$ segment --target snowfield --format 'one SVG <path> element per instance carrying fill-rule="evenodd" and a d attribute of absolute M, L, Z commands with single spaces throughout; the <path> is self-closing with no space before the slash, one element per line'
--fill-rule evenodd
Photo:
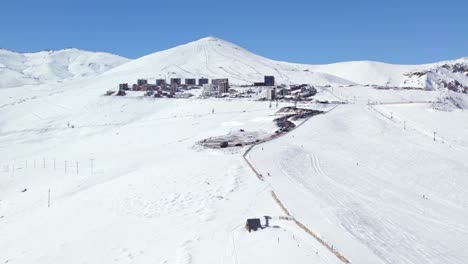
<path fill-rule="evenodd" d="M 131 61 L 93 77 L 0 89 L 0 263 L 217 263 L 345 263 L 335 255 L 340 254 L 352 263 L 466 263 L 468 243 L 468 125 L 468 95 L 438 88 L 424 89 L 383 89 L 355 84 L 361 82 L 330 73 L 292 73 L 279 67 L 300 67 L 294 64 L 264 61 L 258 56 L 214 38 L 207 39 Z M 317 100 L 349 102 L 344 104 L 299 103 L 299 107 L 326 111 L 305 121 L 296 122 L 297 127 L 289 133 L 253 147 L 244 158 L 249 146 L 221 149 L 206 149 L 197 144 L 201 140 L 240 132 L 267 135 L 278 129 L 273 122 L 279 109 L 292 104 L 281 101 L 278 105 L 251 99 L 163 99 L 144 97 L 142 92 L 131 92 L 125 97 L 103 96 L 104 92 L 123 81 L 132 82 L 141 77 L 159 77 L 166 76 L 191 77 L 226 77 L 238 84 L 261 78 L 263 74 L 274 74 L 279 82 L 305 82 L 317 85 Z M 247 218 L 260 218 L 265 225 L 264 216 L 272 217 L 269 227 L 250 233 L 243 228 Z M 292 216 L 287 219 L 285 211 L 272 196 L 272 190 Z M 235 61 L 226 51 L 226 46 L 239 52 Z M 300 227 L 294 219 L 315 234 L 323 243 Z M 275 75 L 271 67 L 278 67 Z"/>
<path fill-rule="evenodd" d="M 256 236 L 246 233 L 243 225 L 247 217 L 280 216 L 282 212 L 274 203 L 265 186 L 258 182 L 242 161 L 242 149 L 221 151 L 204 150 L 194 144 L 207 136 L 222 134 L 241 127 L 257 130 L 271 127 L 271 114 L 276 110 L 268 108 L 268 104 L 250 101 L 234 102 L 214 100 L 157 100 L 145 98 L 120 98 L 100 97 L 96 94 L 85 105 L 58 113 L 53 105 L 47 107 L 38 100 L 31 100 L 11 107 L 18 110 L 40 108 L 42 117 L 29 122 L 30 129 L 20 127 L 17 131 L 6 119 L 1 120 L 7 129 L 1 132 L 2 159 L 0 217 L 0 245 L 2 261 L 22 263 L 79 263 L 86 262 L 95 263 L 113 261 L 120 263 L 186 263 L 197 262 L 210 263 L 231 262 L 236 259 L 240 262 L 270 260 L 322 261 L 318 263 L 335 263 L 334 256 L 320 248 L 319 244 L 286 221 L 271 221 L 280 228 L 265 229 Z M 75 100 L 67 92 L 52 96 L 51 101 Z M 48 209 L 48 193 L 51 189 L 51 205 Z M 67 122 L 71 122 L 76 128 L 67 128 Z M 295 257 L 290 257 L 289 252 L 294 252 Z"/>
<path fill-rule="evenodd" d="M 108 53 L 84 51 L 76 49 L 67 49 L 56 51 L 44 51 L 33 53 L 18 53 L 2 49 L 0 49 L 0 88 L 9 87 L 15 87 L 25 85 L 34 85 L 55 82 L 60 82 L 75 79 L 95 76 L 129 61 L 128 59 Z"/>

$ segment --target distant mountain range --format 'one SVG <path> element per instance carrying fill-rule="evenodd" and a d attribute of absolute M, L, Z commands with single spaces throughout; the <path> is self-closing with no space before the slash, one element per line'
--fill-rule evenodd
<path fill-rule="evenodd" d="M 6 50 L 0 48 L 0 88 L 27 85 L 32 85 L 69 80 L 94 76 L 109 70 L 129 61 L 130 60 L 113 54 L 98 52 L 92 52 L 75 49 L 67 49 L 56 51 L 43 51 L 35 53 L 19 53 Z"/>
<path fill-rule="evenodd" d="M 367 61 L 355 61 L 321 65 L 312 65 L 292 63 L 272 60 L 252 53 L 236 45 L 214 37 L 208 37 L 133 60 L 110 54 L 89 52 L 74 49 L 70 49 L 58 51 L 23 54 L 0 50 L 0 86 L 15 86 L 19 84 L 34 84 L 52 81 L 59 81 L 99 75 L 103 72 L 103 77 L 107 76 L 119 82 L 135 82 L 137 78 L 144 78 L 151 79 L 178 77 L 183 78 L 229 78 L 230 83 L 241 84 L 249 84 L 263 80 L 263 75 L 274 75 L 278 84 L 307 83 L 319 85 L 375 85 L 383 88 L 394 87 L 426 89 L 436 89 L 447 88 L 453 91 L 468 93 L 468 58 L 421 65 L 398 65 Z"/>

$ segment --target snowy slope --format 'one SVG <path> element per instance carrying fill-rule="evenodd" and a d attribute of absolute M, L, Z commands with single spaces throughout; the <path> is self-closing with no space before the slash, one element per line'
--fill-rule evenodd
<path fill-rule="evenodd" d="M 272 188 L 295 216 L 354 263 L 464 263 L 468 244 L 466 178 L 466 126 L 457 125 L 468 117 L 466 111 L 434 112 L 429 103 L 417 108 L 380 105 L 373 110 L 366 105 L 368 101 L 385 103 L 438 100 L 439 92 L 416 90 L 379 90 L 368 87 L 320 87 L 318 96 L 326 100 L 347 97 L 357 104 L 343 105 L 328 113 L 313 118 L 293 132 L 256 148 L 248 156 L 263 175 L 272 174 L 265 182 L 260 182 L 242 159 L 243 149 L 225 151 L 201 149 L 195 143 L 203 139 L 240 130 L 273 132 L 272 121 L 275 110 L 268 103 L 245 100 L 158 99 L 139 97 L 104 97 L 101 90 L 121 78 L 106 74 L 69 83 L 0 90 L 0 249 L 0 261 L 11 263 L 253 263 L 341 263 L 330 251 L 290 221 L 277 219 L 284 214 L 269 194 Z M 271 216 L 274 227 L 250 234 L 243 229 L 245 218 Z M 436 129 L 440 140 L 434 143 L 429 134 Z M 381 115 L 393 112 L 395 123 Z M 443 119 L 444 129 L 438 129 L 436 119 Z M 402 119 L 407 120 L 407 131 L 402 128 Z M 51 204 L 48 208 L 48 190 L 51 190 Z"/>
<path fill-rule="evenodd" d="M 75 49 L 67 49 L 56 51 L 43 51 L 35 53 L 18 53 L 2 49 L 0 49 L 0 88 L 45 83 L 94 76 L 129 61 L 128 59 L 113 54 L 97 52 L 92 52 Z"/>
<path fill-rule="evenodd" d="M 263 185 L 259 184 L 241 159 L 242 152 L 204 150 L 194 147 L 195 143 L 203 138 L 226 133 L 234 129 L 262 130 L 271 128 L 272 112 L 267 103 L 248 101 L 189 100 L 101 97 L 96 87 L 43 87 L 34 97 L 19 103 L 2 107 L 0 138 L 0 224 L 0 261 L 11 263 L 182 263 L 243 263 L 268 261 L 274 263 L 293 261 L 297 263 L 339 263 L 333 256 L 289 222 L 276 220 L 282 214 Z M 279 227 L 266 229 L 251 235 L 243 227 L 246 217 L 275 216 L 271 224 Z M 28 99 L 29 93 L 20 89 L 3 89 L 0 93 L 2 97 L 10 94 Z M 47 207 L 48 189 L 51 189 L 51 207 Z M 68 121 L 76 128 L 67 128 Z"/>
<path fill-rule="evenodd" d="M 208 37 L 190 43 L 166 50 L 158 52 L 142 57 L 122 66 L 109 71 L 106 75 L 112 75 L 121 76 L 121 81 L 135 82 L 136 78 L 148 78 L 148 79 L 177 77 L 184 78 L 192 77 L 195 78 L 229 78 L 231 83 L 242 84 L 250 84 L 263 81 L 263 75 L 274 75 L 278 83 L 296 83 L 311 82 L 317 84 L 353 84 L 351 82 L 330 74 L 305 71 L 305 67 L 301 65 L 276 61 L 265 58 L 252 53 L 236 45 L 223 40 L 212 37 Z"/>
<path fill-rule="evenodd" d="M 465 111 L 441 112 L 432 110 L 429 104 L 397 104 L 377 106 L 375 111 L 363 103 L 340 106 L 327 114 L 318 116 L 288 135 L 254 149 L 249 157 L 263 175 L 270 174 L 266 179 L 289 207 L 293 214 L 319 233 L 355 263 L 466 263 L 468 240 L 468 197 L 465 190 L 468 186 L 466 156 L 468 152 L 466 141 L 468 129 L 465 125 L 459 126 L 468 117 Z M 383 93 L 378 100 L 385 101 L 394 101 Z M 437 131 L 438 135 L 434 143 L 432 132 Z M 413 95 L 401 101 L 413 100 Z M 392 91 L 395 95 L 401 91 Z"/>

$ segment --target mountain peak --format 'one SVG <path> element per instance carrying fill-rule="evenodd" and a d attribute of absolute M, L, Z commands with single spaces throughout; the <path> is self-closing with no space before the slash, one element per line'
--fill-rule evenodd
<path fill-rule="evenodd" d="M 223 41 L 223 40 L 213 36 L 208 36 L 203 38 L 202 38 L 197 41 Z"/>

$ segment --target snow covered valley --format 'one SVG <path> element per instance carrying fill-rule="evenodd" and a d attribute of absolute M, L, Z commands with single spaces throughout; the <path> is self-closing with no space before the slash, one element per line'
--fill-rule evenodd
<path fill-rule="evenodd" d="M 74 89 L 61 90 L 56 86 L 33 87 L 35 99 L 27 99 L 29 92 L 17 89 L 2 89 L 2 97 L 26 98 L 20 103 L 2 106 L 0 141 L 0 261 L 7 263 L 251 263 L 258 262 L 283 263 L 342 263 L 334 254 L 292 222 L 277 218 L 286 215 L 271 196 L 272 189 L 293 215 L 353 263 L 465 263 L 468 243 L 468 198 L 465 190 L 468 186 L 466 112 L 461 110 L 447 112 L 432 110 L 431 104 L 367 105 L 369 99 L 384 101 L 426 99 L 435 99 L 436 94 L 424 91 L 377 91 L 367 87 L 335 87 L 321 90 L 318 96 L 331 99 L 335 96 L 357 96 L 356 103 L 341 105 L 326 113 L 315 116 L 288 134 L 254 147 L 247 157 L 265 177 L 260 182 L 241 156 L 247 148 L 205 149 L 195 144 L 200 140 L 242 129 L 270 133 L 276 129 L 273 121 L 277 107 L 269 108 L 268 103 L 249 100 L 197 99 L 164 99 L 125 97 L 104 97 L 91 89 L 81 90 L 79 100 Z M 272 216 L 271 227 L 250 234 L 243 228 L 246 218 Z M 432 137 L 432 130 L 439 131 L 435 142 Z M 317 108 L 313 103 L 302 107 Z M 400 121 L 406 119 L 406 128 Z"/>
<path fill-rule="evenodd" d="M 0 89 L 0 263 L 242 263 L 441 263 L 466 263 L 468 258 L 468 122 L 468 95 L 438 87 L 379 87 L 371 84 L 384 85 L 391 78 L 397 84 L 406 80 L 393 77 L 409 70 L 421 70 L 427 66 L 404 68 L 378 64 L 379 75 L 356 69 L 359 74 L 341 69 L 350 63 L 317 67 L 318 73 L 306 72 L 303 65 L 267 61 L 222 41 L 208 39 L 131 61 L 96 76 L 12 87 L 7 85 Z M 276 68 L 280 83 L 309 83 L 318 89 L 313 101 L 298 103 L 298 107 L 324 112 L 295 122 L 295 128 L 280 136 L 270 137 L 278 128 L 274 120 L 278 117 L 277 110 L 295 105 L 285 101 L 274 104 L 249 98 L 199 98 L 177 99 L 147 97 L 141 92 L 129 92 L 129 96 L 103 96 L 104 92 L 119 83 L 157 73 L 179 75 L 186 77 L 228 77 L 242 85 L 266 74 L 274 74 Z M 229 135 L 239 135 L 240 130 L 267 141 L 254 145 L 211 149 L 200 146 L 199 141 Z M 265 216 L 271 217 L 268 227 L 249 233 L 244 226 L 247 218 L 259 218 L 265 226 Z M 463 73 L 449 74 L 464 87 Z M 318 101 L 347 102 L 342 104 L 325 104 Z M 245 64 L 255 65 L 244 72 Z M 355 63 L 367 67 L 374 63 Z M 237 59 L 228 67 L 233 55 Z"/>

